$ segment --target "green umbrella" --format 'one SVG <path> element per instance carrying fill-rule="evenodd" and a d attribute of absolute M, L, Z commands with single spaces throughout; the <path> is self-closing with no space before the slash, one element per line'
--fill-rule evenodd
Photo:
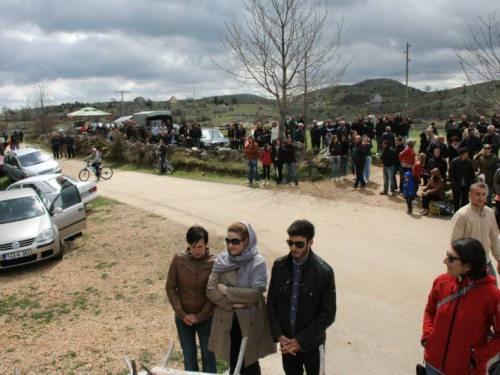
<path fill-rule="evenodd" d="M 92 117 L 98 118 L 101 117 L 107 117 L 112 116 L 112 114 L 107 112 L 102 111 L 92 107 L 85 107 L 77 111 L 67 114 L 67 117 L 71 119 L 85 118 Z"/>

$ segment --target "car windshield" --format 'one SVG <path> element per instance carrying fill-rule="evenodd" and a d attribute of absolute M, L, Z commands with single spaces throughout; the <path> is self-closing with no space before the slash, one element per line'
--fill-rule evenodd
<path fill-rule="evenodd" d="M 7 200 L 0 201 L 0 224 L 4 224 L 19 221 L 25 220 L 40 216 L 44 214 L 44 210 L 39 200 L 35 197 L 31 196 L 32 197 L 25 197 Z"/>
<path fill-rule="evenodd" d="M 203 130 L 203 137 L 206 138 L 216 139 L 220 139 L 224 138 L 223 134 L 218 130 L 210 130 L 206 129 L 208 130 Z"/>
<path fill-rule="evenodd" d="M 47 161 L 50 160 L 50 157 L 40 151 L 20 156 L 19 159 L 20 162 L 23 167 L 26 167 L 42 163 Z"/>

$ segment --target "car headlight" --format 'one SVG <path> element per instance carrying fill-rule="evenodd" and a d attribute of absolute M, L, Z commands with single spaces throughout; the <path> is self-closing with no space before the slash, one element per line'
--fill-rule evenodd
<path fill-rule="evenodd" d="M 37 236 L 36 241 L 38 243 L 44 243 L 53 241 L 54 239 L 55 234 L 53 230 L 49 228 L 45 230 Z"/>

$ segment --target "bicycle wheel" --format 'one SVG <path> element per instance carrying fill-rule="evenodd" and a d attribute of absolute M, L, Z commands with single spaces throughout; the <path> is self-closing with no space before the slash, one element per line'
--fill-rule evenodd
<path fill-rule="evenodd" d="M 160 160 L 155 160 L 152 165 L 152 170 L 156 173 L 160 173 Z"/>
<path fill-rule="evenodd" d="M 88 180 L 90 176 L 90 172 L 86 167 L 79 172 L 79 177 L 80 181 L 84 182 Z"/>
<path fill-rule="evenodd" d="M 166 161 L 165 164 L 166 168 L 166 172 L 169 174 L 172 174 L 174 170 L 173 166 L 172 165 L 169 161 Z"/>
<path fill-rule="evenodd" d="M 101 169 L 100 176 L 105 180 L 106 180 L 110 179 L 113 175 L 113 170 L 109 167 L 104 167 Z"/>

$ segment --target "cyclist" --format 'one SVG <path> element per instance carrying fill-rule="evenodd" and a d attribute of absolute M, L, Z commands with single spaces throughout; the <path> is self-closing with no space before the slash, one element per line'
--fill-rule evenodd
<path fill-rule="evenodd" d="M 83 159 L 85 160 L 83 161 L 92 161 L 92 165 L 91 165 L 95 172 L 96 180 L 100 180 L 100 166 L 102 162 L 102 156 L 100 152 L 95 148 L 92 149 L 92 154 Z"/>

